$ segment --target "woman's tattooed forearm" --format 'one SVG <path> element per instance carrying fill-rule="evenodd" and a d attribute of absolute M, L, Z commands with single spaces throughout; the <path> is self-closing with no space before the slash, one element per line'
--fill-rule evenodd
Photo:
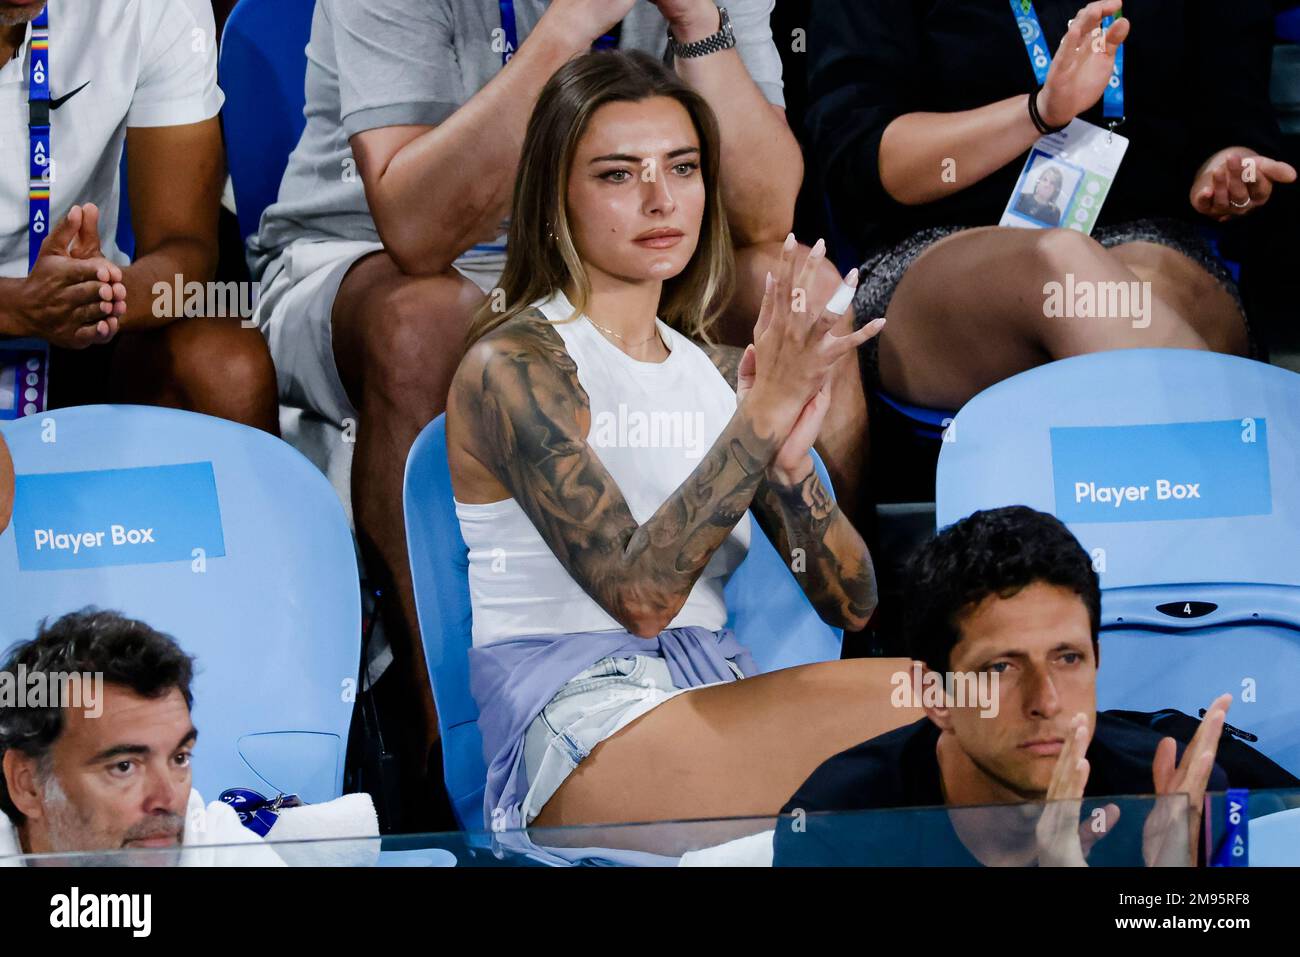
<path fill-rule="evenodd" d="M 866 545 L 813 472 L 803 481 L 789 488 L 769 480 L 760 487 L 754 503 L 758 516 L 794 572 L 807 596 L 824 620 L 856 630 L 864 625 L 878 602 L 874 569 Z M 728 346 L 708 346 L 705 351 L 734 390 L 737 386 L 739 365 L 744 350 Z"/>
<path fill-rule="evenodd" d="M 794 486 L 785 486 L 770 480 L 759 489 L 757 505 L 760 517 L 776 536 L 778 550 L 787 560 L 813 606 L 826 622 L 854 630 L 864 627 L 878 601 L 873 563 L 865 544 L 823 485 L 815 470 Z"/>

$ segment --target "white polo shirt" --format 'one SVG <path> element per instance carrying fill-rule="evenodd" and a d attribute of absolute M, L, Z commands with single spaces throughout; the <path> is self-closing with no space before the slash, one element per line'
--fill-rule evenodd
<path fill-rule="evenodd" d="M 128 261 L 115 244 L 120 199 L 119 170 L 127 127 L 157 127 L 193 124 L 217 116 L 224 98 L 216 83 L 216 42 L 214 18 L 209 0 L 49 0 L 50 85 L 51 107 L 62 97 L 69 97 L 51 111 L 51 148 L 54 164 L 51 192 L 51 222 L 58 223 L 73 204 L 93 202 L 101 209 L 100 232 L 105 255 L 125 265 Z M 28 89 L 31 25 L 16 56 L 0 68 L 0 277 L 24 277 L 28 269 Z"/>

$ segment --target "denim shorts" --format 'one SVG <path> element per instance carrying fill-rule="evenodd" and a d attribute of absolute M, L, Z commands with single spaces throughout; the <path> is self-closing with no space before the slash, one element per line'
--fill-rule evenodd
<path fill-rule="evenodd" d="M 595 746 L 665 701 L 692 689 L 674 686 L 666 660 L 652 656 L 606 657 L 568 681 L 551 699 L 525 731 L 522 768 L 528 789 L 521 808 L 524 821 L 530 824 L 572 772 L 588 756 Z M 744 678 L 740 669 L 732 660 L 727 662 L 738 679 Z"/>

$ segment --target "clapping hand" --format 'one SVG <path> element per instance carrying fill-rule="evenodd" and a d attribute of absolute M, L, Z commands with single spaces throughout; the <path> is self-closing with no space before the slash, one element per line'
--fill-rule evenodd
<path fill-rule="evenodd" d="M 794 422 L 772 465 L 774 476 L 784 484 L 795 484 L 812 469 L 809 452 L 817 439 L 830 404 L 831 369 L 838 360 L 879 333 L 886 321 L 881 317 L 848 335 L 838 337 L 830 331 L 842 316 L 826 309 L 827 304 L 808 301 L 808 290 L 825 256 L 825 241 L 819 241 L 808 254 L 796 277 L 797 245 L 791 235 L 784 248 L 776 276 L 769 275 L 761 308 L 754 330 L 754 344 L 747 347 L 739 365 L 737 399 L 743 401 L 765 369 L 765 355 L 776 356 L 787 342 L 810 346 L 821 359 L 813 366 L 814 378 L 806 382 L 776 374 L 773 378 L 774 386 L 789 395 L 802 396 Z M 857 277 L 855 269 L 844 282 L 856 288 Z"/>
<path fill-rule="evenodd" d="M 1181 760 L 1176 763 L 1176 742 L 1166 736 L 1159 745 L 1152 765 L 1156 795 L 1187 794 L 1187 800 L 1159 800 L 1144 825 L 1144 858 L 1148 866 L 1189 866 L 1194 862 L 1206 791 L 1232 696 L 1225 693 L 1212 703 Z"/>
<path fill-rule="evenodd" d="M 1054 56 L 1048 76 L 1039 95 L 1039 112 L 1045 122 L 1054 127 L 1063 127 L 1095 105 L 1102 96 L 1113 74 L 1118 47 L 1130 36 L 1130 22 L 1125 18 L 1116 19 L 1107 30 L 1100 25 L 1106 17 L 1113 16 L 1121 10 L 1122 0 L 1101 0 L 1089 4 L 1077 13 Z"/>

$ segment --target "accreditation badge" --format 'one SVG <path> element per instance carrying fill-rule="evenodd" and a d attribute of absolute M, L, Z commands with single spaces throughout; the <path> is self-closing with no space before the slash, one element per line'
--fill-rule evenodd
<path fill-rule="evenodd" d="M 1068 228 L 1090 235 L 1130 143 L 1125 137 L 1077 118 L 1063 130 L 1043 137 L 1035 143 L 998 225 L 1029 229 Z"/>

